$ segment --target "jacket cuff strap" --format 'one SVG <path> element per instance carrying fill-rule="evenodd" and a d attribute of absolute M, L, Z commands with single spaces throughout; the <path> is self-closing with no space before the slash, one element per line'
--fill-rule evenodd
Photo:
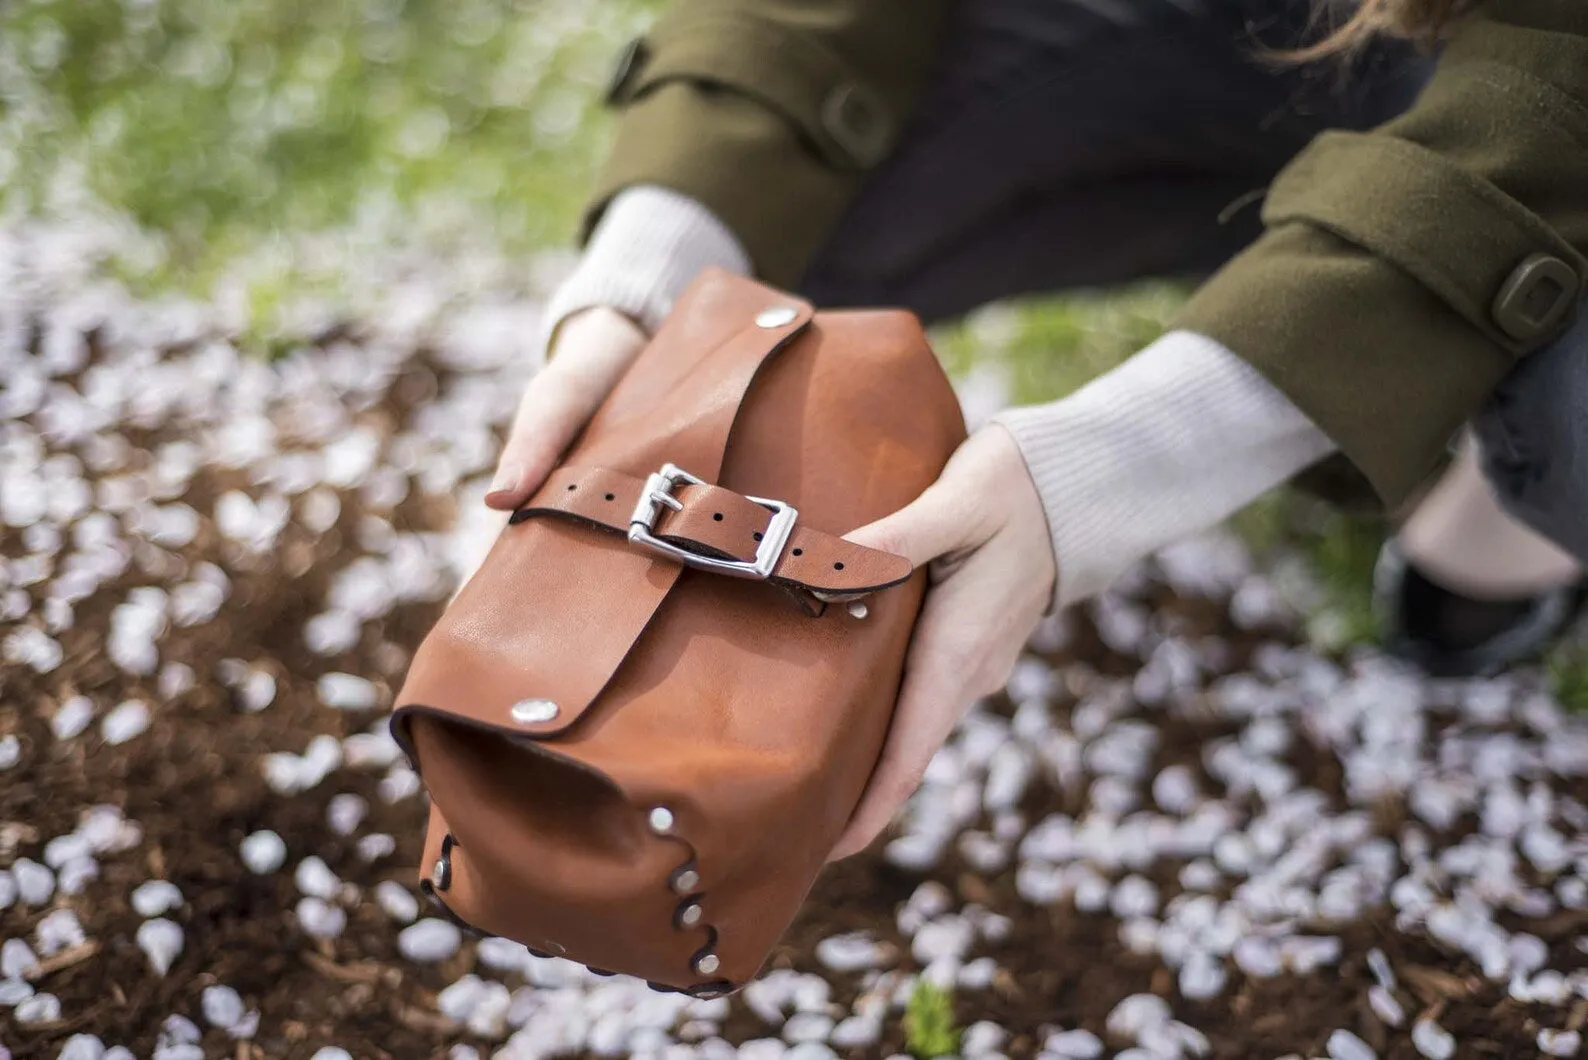
<path fill-rule="evenodd" d="M 702 10 L 680 14 L 659 24 L 650 35 L 629 45 L 609 87 L 608 102 L 621 107 L 674 80 L 723 86 L 761 103 L 791 123 L 827 164 L 846 171 L 866 171 L 880 162 L 893 146 L 899 123 L 882 96 L 830 49 L 817 40 L 738 11 L 705 5 Z"/>
<path fill-rule="evenodd" d="M 1588 260 L 1545 222 L 1503 191 L 1433 151 L 1401 138 L 1337 131 L 1321 135 L 1278 176 L 1267 198 L 1262 217 L 1270 228 L 1292 221 L 1323 229 L 1380 257 L 1412 276 L 1492 341 L 1516 357 L 1525 356 L 1562 334 L 1573 321 L 1588 272 Z"/>

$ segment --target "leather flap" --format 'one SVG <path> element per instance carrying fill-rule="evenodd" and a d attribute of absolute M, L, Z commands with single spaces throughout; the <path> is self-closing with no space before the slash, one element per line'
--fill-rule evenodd
<path fill-rule="evenodd" d="M 540 738 L 556 735 L 578 722 L 611 679 L 680 576 L 681 566 L 589 522 L 531 517 L 508 526 L 481 567 L 453 601 L 416 655 L 393 717 L 393 733 L 409 748 L 404 716 L 415 709 L 452 716 L 459 721 Z M 563 462 L 565 467 L 602 467 L 643 479 L 670 462 L 711 483 L 718 478 L 733 422 L 762 363 L 810 325 L 814 313 L 810 304 L 715 268 L 696 281 L 606 401 Z M 459 660 L 469 660 L 470 671 L 460 675 Z M 773 309 L 793 311 L 762 316 Z"/>

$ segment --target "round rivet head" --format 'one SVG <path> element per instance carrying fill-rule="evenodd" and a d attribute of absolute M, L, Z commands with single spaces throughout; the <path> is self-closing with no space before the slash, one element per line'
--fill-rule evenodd
<path fill-rule="evenodd" d="M 780 306 L 767 309 L 758 314 L 754 321 L 758 327 L 769 329 L 782 327 L 793 321 L 799 315 L 793 307 Z"/>
<path fill-rule="evenodd" d="M 696 959 L 693 966 L 697 973 L 703 975 L 711 975 L 717 972 L 720 966 L 720 961 L 717 955 L 710 953 L 701 956 Z"/>
<path fill-rule="evenodd" d="M 544 699 L 525 699 L 514 704 L 510 711 L 511 718 L 516 722 L 523 725 L 542 724 L 553 720 L 560 714 L 560 707 L 554 702 Z"/>
<path fill-rule="evenodd" d="M 859 601 L 854 601 L 849 604 L 847 608 L 849 615 L 857 620 L 863 620 L 867 617 L 869 612 L 866 603 Z"/>
<path fill-rule="evenodd" d="M 675 874 L 671 882 L 672 889 L 679 894 L 689 894 L 695 891 L 700 883 L 700 875 L 694 868 L 686 868 Z"/>
<path fill-rule="evenodd" d="M 433 884 L 436 890 L 445 891 L 450 887 L 450 865 L 447 857 L 443 856 L 436 860 L 432 870 Z"/>
<path fill-rule="evenodd" d="M 703 907 L 697 903 L 690 903 L 680 908 L 676 917 L 677 925 L 682 928 L 693 927 L 700 923 L 703 917 Z"/>
<path fill-rule="evenodd" d="M 648 824 L 651 831 L 655 834 L 665 836 L 672 832 L 675 821 L 673 813 L 665 807 L 655 807 L 650 812 L 648 818 Z"/>

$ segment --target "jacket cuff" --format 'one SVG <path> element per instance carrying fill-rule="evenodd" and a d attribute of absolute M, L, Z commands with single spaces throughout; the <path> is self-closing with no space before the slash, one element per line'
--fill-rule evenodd
<path fill-rule="evenodd" d="M 1268 232 L 1200 289 L 1177 319 L 1177 325 L 1203 334 L 1244 358 L 1324 432 L 1369 481 L 1383 505 L 1398 510 L 1443 463 L 1457 432 L 1515 364 L 1512 357 L 1411 277 L 1388 262 L 1327 232 L 1305 225 L 1287 225 Z"/>
<path fill-rule="evenodd" d="M 949 5 L 941 0 L 913 0 L 909 15 L 894 4 L 856 4 L 851 0 L 693 0 L 679 3 L 625 53 L 607 97 L 621 111 L 614 146 L 584 219 L 587 234 L 619 191 L 638 184 L 664 185 L 705 205 L 741 239 L 758 277 L 777 286 L 794 287 L 858 190 L 863 177 L 891 152 L 935 57 L 939 26 Z"/>
<path fill-rule="evenodd" d="M 731 231 L 701 204 L 668 189 L 641 185 L 619 193 L 606 212 L 573 273 L 558 289 L 547 306 L 543 349 L 549 349 L 558 325 L 574 313 L 595 306 L 607 306 L 630 317 L 648 334 L 654 334 L 680 294 L 706 268 L 715 266 L 742 276 L 749 272 L 749 259 Z"/>
<path fill-rule="evenodd" d="M 614 197 L 625 188 L 640 184 L 661 185 L 705 205 L 742 239 L 757 276 L 773 286 L 793 287 L 858 188 L 857 176 L 831 169 L 803 149 L 775 114 L 746 98 L 712 92 L 683 82 L 663 86 L 628 108 L 585 220 L 587 230 L 599 220 Z"/>
<path fill-rule="evenodd" d="M 1583 106 L 1581 69 L 1588 60 L 1588 17 L 1576 8 L 1534 0 L 1492 0 L 1456 22 L 1433 77 L 1410 110 L 1372 133 L 1327 133 L 1293 161 L 1274 183 L 1263 212 L 1269 231 L 1197 292 L 1179 320 L 1244 357 L 1330 435 L 1390 509 L 1398 508 L 1443 461 L 1454 437 L 1517 362 L 1564 333 L 1576 311 L 1588 271 L 1588 151 L 1588 109 Z"/>
<path fill-rule="evenodd" d="M 1063 607 L 1099 593 L 1131 566 L 1181 537 L 1207 529 L 1332 451 L 1328 439 L 1255 370 L 1217 343 L 1201 335 L 1183 331 L 1168 334 L 1120 366 L 1066 398 L 1047 405 L 1007 410 L 993 419 L 1014 434 L 1047 513 L 1058 573 L 1055 607 Z"/>

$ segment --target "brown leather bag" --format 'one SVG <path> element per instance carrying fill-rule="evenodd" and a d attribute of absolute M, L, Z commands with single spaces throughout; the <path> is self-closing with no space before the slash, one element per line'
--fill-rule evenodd
<path fill-rule="evenodd" d="M 432 799 L 421 887 L 466 927 L 696 996 L 717 996 L 751 980 L 789 924 L 857 804 L 881 753 L 925 579 L 902 558 L 845 542 L 839 536 L 905 506 L 933 481 L 966 433 L 958 403 L 914 316 L 901 311 L 821 312 L 780 291 L 713 270 L 692 286 L 535 497 L 514 515 L 484 562 L 419 647 L 391 724 Z"/>

